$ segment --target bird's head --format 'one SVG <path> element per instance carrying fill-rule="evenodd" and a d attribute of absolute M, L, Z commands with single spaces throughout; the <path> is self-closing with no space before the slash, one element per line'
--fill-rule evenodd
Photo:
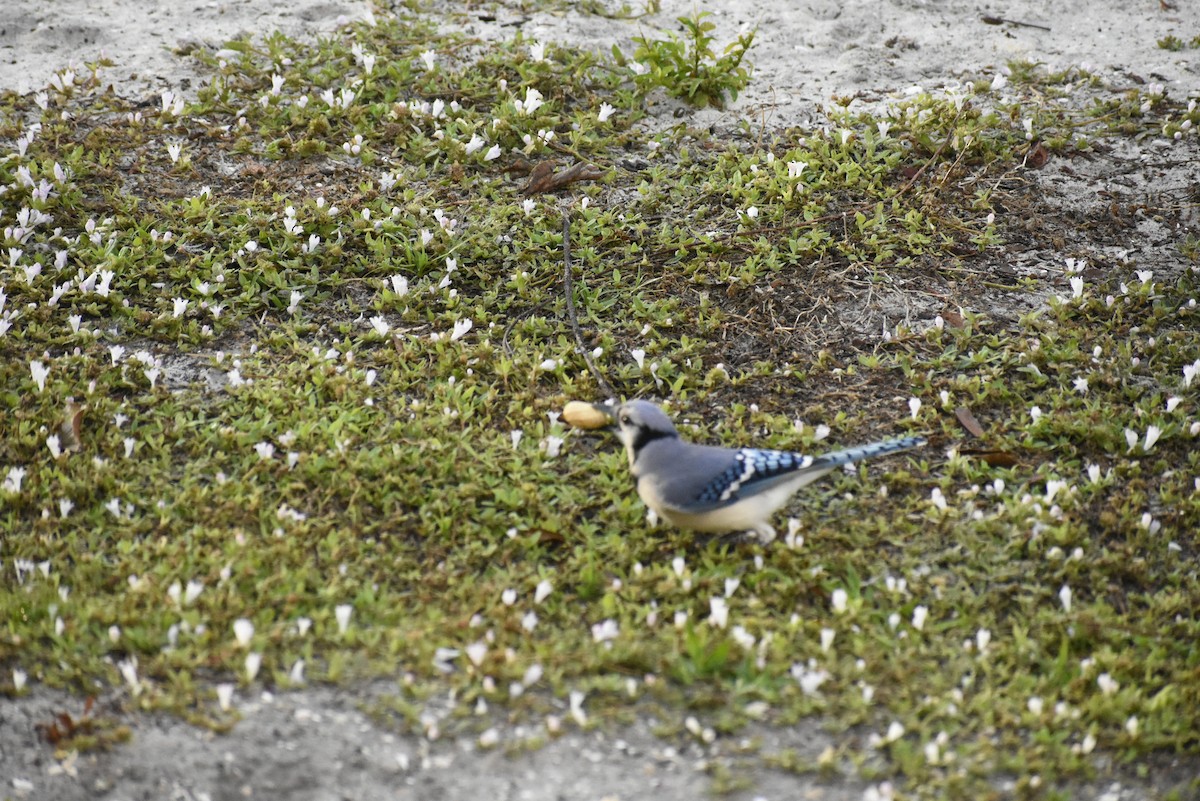
<path fill-rule="evenodd" d="M 626 448 L 631 464 L 635 462 L 638 454 L 647 444 L 658 439 L 677 438 L 678 434 L 669 417 L 656 405 L 648 401 L 634 400 L 618 406 L 613 414 L 616 434 Z"/>

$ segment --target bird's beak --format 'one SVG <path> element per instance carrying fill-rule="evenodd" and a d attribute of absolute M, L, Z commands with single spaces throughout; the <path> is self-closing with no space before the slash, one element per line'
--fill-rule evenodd
<path fill-rule="evenodd" d="M 607 430 L 616 430 L 618 426 L 615 411 L 616 407 L 605 403 L 591 404 L 598 414 L 604 414 L 607 418 L 607 422 L 603 427 Z"/>

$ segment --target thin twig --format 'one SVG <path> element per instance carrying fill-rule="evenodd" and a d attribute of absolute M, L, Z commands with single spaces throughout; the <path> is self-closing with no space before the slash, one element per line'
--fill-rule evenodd
<path fill-rule="evenodd" d="M 945 139 L 929 159 L 927 159 L 913 176 L 900 188 L 895 197 L 897 198 L 903 196 L 920 178 L 932 164 L 936 161 L 951 142 L 954 137 L 956 125 L 964 110 L 960 107 L 949 125 L 950 129 Z"/>
<path fill-rule="evenodd" d="M 983 15 L 980 20 L 986 24 L 993 25 L 1009 24 L 1022 27 L 1033 28 L 1049 32 L 1051 28 L 1047 26 L 1039 24 L 1026 22 L 988 15 Z"/>
<path fill-rule="evenodd" d="M 590 351 L 585 344 L 582 330 L 579 323 L 573 297 L 573 272 L 570 253 L 570 222 L 569 211 L 563 210 L 563 233 L 564 289 L 566 305 L 569 320 L 577 345 L 578 351 L 583 357 L 588 367 L 602 392 L 608 397 L 615 397 L 615 391 L 600 372 L 593 359 Z"/>

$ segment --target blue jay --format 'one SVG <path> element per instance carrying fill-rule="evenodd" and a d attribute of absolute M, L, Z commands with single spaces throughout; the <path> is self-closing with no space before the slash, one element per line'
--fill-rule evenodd
<path fill-rule="evenodd" d="M 654 403 L 637 400 L 620 405 L 612 412 L 617 435 L 624 444 L 640 498 L 661 518 L 679 527 L 704 532 L 754 531 L 761 543 L 770 543 L 777 535 L 768 520 L 798 490 L 842 465 L 922 445 L 926 443 L 922 437 L 908 437 L 842 450 L 815 457 L 789 452 L 745 448 L 737 449 L 695 444 L 682 440 L 668 416 Z"/>

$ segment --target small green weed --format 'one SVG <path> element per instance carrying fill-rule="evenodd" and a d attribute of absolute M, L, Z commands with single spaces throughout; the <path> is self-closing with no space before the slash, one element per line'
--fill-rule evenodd
<path fill-rule="evenodd" d="M 1158 47 L 1165 50 L 1177 52 L 1187 49 L 1195 49 L 1200 48 L 1200 35 L 1194 36 L 1191 39 L 1186 41 L 1174 35 L 1169 35 L 1157 41 Z"/>
<path fill-rule="evenodd" d="M 700 107 L 710 105 L 723 108 L 727 101 L 736 100 L 739 92 L 749 83 L 752 68 L 742 63 L 755 37 L 754 31 L 741 35 L 719 55 L 713 48 L 714 38 L 711 34 L 716 26 L 705 18 L 711 16 L 711 12 L 699 12 L 693 17 L 681 17 L 677 19 L 684 29 L 684 37 L 673 35 L 664 40 L 638 37 L 634 58 L 638 63 L 636 81 L 643 90 L 655 86 L 662 86 L 672 95 Z M 618 63 L 626 63 L 623 54 L 614 46 L 613 52 Z"/>

